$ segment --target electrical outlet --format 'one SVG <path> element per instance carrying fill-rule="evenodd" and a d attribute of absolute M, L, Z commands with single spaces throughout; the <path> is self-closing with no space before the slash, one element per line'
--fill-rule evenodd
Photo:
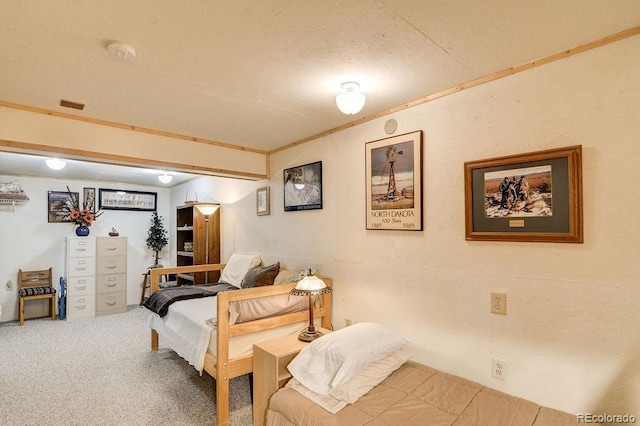
<path fill-rule="evenodd" d="M 493 313 L 507 315 L 507 297 L 505 293 L 491 293 L 490 297 L 491 297 L 490 301 L 491 311 Z"/>
<path fill-rule="evenodd" d="M 351 326 L 352 324 L 352 320 L 350 319 L 345 318 L 345 327 Z"/>
<path fill-rule="evenodd" d="M 10 280 L 9 279 L 6 283 L 6 290 L 8 291 L 12 290 L 12 281 Z"/>
<path fill-rule="evenodd" d="M 507 366 L 506 365 L 505 361 L 497 358 L 492 358 L 492 377 L 501 380 L 506 381 Z"/>

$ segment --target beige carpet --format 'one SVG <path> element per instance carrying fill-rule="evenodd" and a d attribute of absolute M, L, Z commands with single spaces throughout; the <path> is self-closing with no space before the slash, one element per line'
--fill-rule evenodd
<path fill-rule="evenodd" d="M 73 321 L 53 321 L 49 318 L 27 320 L 21 328 L 17 321 L 0 323 L 0 425 L 215 425 L 215 411 L 214 380 L 205 373 L 201 376 L 185 361 L 163 345 L 158 352 L 150 350 L 150 332 L 147 324 L 148 310 L 134 306 L 127 313 Z M 231 406 L 231 425 L 252 425 L 252 415 L 248 378 L 244 376 L 230 380 Z"/>

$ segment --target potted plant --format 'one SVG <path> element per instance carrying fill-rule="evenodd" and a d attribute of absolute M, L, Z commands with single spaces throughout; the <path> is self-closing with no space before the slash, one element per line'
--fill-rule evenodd
<path fill-rule="evenodd" d="M 146 240 L 147 247 L 154 251 L 155 258 L 154 265 L 149 269 L 160 267 L 159 262 L 159 253 L 168 243 L 167 232 L 163 224 L 163 219 L 155 210 L 152 214 L 151 225 L 148 231 L 148 236 Z"/>

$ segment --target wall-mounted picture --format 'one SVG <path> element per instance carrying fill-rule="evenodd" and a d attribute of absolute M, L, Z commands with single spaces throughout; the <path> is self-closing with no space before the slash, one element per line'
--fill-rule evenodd
<path fill-rule="evenodd" d="M 418 231 L 422 230 L 422 131 L 416 131 L 411 133 L 366 143 L 365 148 L 366 200 L 366 229 L 375 230 L 401 230 Z"/>
<path fill-rule="evenodd" d="M 70 223 L 72 221 L 69 215 L 70 206 L 77 205 L 77 201 L 79 196 L 79 192 L 55 191 L 48 191 L 48 206 L 47 210 L 48 214 L 48 223 Z"/>
<path fill-rule="evenodd" d="M 270 187 L 264 187 L 256 190 L 256 209 L 257 215 L 266 215 L 270 214 Z"/>
<path fill-rule="evenodd" d="M 141 211 L 155 211 L 157 208 L 157 193 L 153 192 L 144 192 L 136 191 L 99 188 L 99 208 L 105 210 L 118 210 Z"/>
<path fill-rule="evenodd" d="M 322 161 L 312 163 L 283 170 L 284 190 L 284 211 L 293 211 L 322 209 Z"/>
<path fill-rule="evenodd" d="M 90 188 L 86 187 L 84 188 L 83 189 L 83 204 L 84 208 L 89 210 L 90 211 L 95 211 L 95 207 L 96 205 L 95 200 L 96 192 L 95 188 Z"/>
<path fill-rule="evenodd" d="M 466 240 L 553 242 L 583 243 L 582 206 L 582 189 L 581 146 L 569 147 L 475 161 L 465 162 L 465 184 Z"/>

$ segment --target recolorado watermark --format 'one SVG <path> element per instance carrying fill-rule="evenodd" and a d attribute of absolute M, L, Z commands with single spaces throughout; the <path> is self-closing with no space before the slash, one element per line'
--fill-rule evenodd
<path fill-rule="evenodd" d="M 577 423 L 617 423 L 622 424 L 627 423 L 629 424 L 636 423 L 636 417 L 632 414 L 610 414 L 606 413 L 602 414 L 584 413 L 579 413 L 576 415 Z"/>

